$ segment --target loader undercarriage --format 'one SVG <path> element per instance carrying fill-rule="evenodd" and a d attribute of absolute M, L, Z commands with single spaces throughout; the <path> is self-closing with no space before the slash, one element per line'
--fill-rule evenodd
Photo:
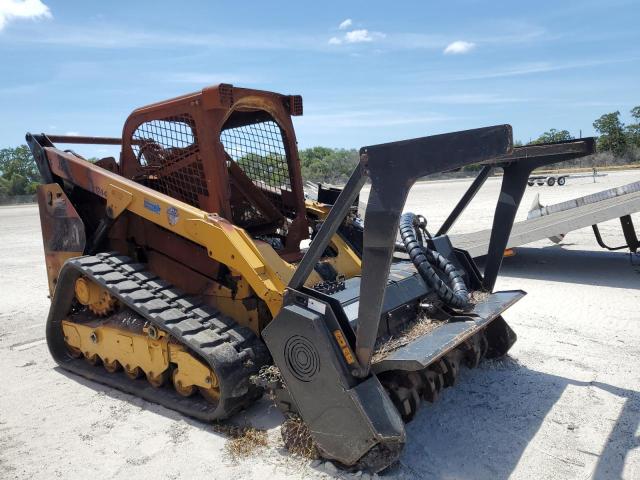
<path fill-rule="evenodd" d="M 208 421 L 226 418 L 251 404 L 262 392 L 249 379 L 270 359 L 266 348 L 250 330 L 240 326 L 211 307 L 184 294 L 128 258 L 116 254 L 103 253 L 69 260 L 60 274 L 61 288 L 56 290 L 47 324 L 47 339 L 52 355 L 64 368 L 86 377 L 136 395 L 199 419 Z M 73 286 L 78 279 L 87 279 L 105 289 L 123 305 L 120 311 L 109 317 L 99 317 L 78 306 Z M 201 395 L 192 396 L 197 388 Z M 137 379 L 144 375 L 148 380 Z"/>

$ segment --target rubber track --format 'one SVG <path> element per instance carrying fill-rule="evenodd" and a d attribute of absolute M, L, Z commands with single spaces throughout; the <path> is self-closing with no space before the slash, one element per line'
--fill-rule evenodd
<path fill-rule="evenodd" d="M 262 395 L 262 390 L 253 384 L 250 379 L 264 365 L 270 363 L 270 357 L 266 346 L 250 329 L 238 325 L 231 319 L 222 315 L 219 311 L 188 296 L 152 273 L 146 271 L 143 264 L 136 263 L 128 257 L 112 253 L 100 253 L 94 256 L 77 257 L 66 262 L 60 274 L 47 326 L 47 340 L 52 354 L 61 366 L 84 376 L 202 420 L 210 421 L 227 418 L 249 405 Z M 82 274 L 105 288 L 125 305 L 159 328 L 170 333 L 173 338 L 186 347 L 215 371 L 219 379 L 220 391 L 220 400 L 216 406 L 197 395 L 187 398 L 180 396 L 171 387 L 153 388 L 144 380 L 131 380 L 121 372 L 113 374 L 88 364 L 81 359 L 73 359 L 59 348 L 62 330 L 58 324 L 69 312 L 75 279 Z"/>

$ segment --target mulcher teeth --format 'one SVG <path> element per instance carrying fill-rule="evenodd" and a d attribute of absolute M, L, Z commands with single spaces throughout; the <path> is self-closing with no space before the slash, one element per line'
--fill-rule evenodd
<path fill-rule="evenodd" d="M 488 350 L 488 341 L 483 331 L 479 332 L 468 340 L 451 351 L 425 369 L 416 372 L 398 371 L 386 372 L 380 376 L 380 380 L 406 423 L 410 422 L 417 412 L 422 400 L 432 403 L 438 399 L 443 388 L 455 386 L 461 365 L 465 365 L 469 368 L 476 368 Z"/>

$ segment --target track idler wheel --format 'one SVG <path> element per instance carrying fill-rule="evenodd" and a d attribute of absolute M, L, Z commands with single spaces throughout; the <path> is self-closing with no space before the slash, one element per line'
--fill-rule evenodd
<path fill-rule="evenodd" d="M 220 399 L 220 387 L 218 378 L 216 374 L 211 371 L 206 379 L 206 381 L 210 386 L 206 388 L 204 387 L 197 387 L 199 392 L 205 399 L 214 404 L 218 403 Z"/>
<path fill-rule="evenodd" d="M 179 381 L 179 376 L 178 369 L 175 369 L 172 374 L 172 379 L 173 385 L 177 393 L 184 397 L 188 397 L 192 395 L 196 392 L 196 387 L 193 385 L 184 385 L 180 379 Z"/>
<path fill-rule="evenodd" d="M 220 392 L 218 388 L 208 388 L 198 387 L 198 389 L 201 395 L 208 401 L 214 404 L 215 404 L 219 401 L 220 397 Z"/>
<path fill-rule="evenodd" d="M 68 352 L 70 356 L 77 359 L 82 357 L 83 356 L 83 352 L 79 349 L 68 344 L 66 344 L 66 347 Z"/>

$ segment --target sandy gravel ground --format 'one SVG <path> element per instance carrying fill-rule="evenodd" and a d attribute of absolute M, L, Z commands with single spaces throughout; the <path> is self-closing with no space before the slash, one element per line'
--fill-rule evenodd
<path fill-rule="evenodd" d="M 506 259 L 497 289 L 522 288 L 530 293 L 505 315 L 520 338 L 507 359 L 464 372 L 457 387 L 445 390 L 436 405 L 425 404 L 408 428 L 408 442 L 399 466 L 384 476 L 388 478 L 477 478 L 640 479 L 640 266 L 633 266 L 629 254 L 600 251 L 589 229 L 570 234 L 562 247 L 544 241 L 518 250 L 516 257 Z M 234 420 L 269 429 L 269 446 L 244 459 L 234 460 L 225 450 L 227 439 L 207 425 L 119 392 L 69 375 L 56 367 L 43 340 L 48 301 L 37 210 L 34 206 L 0 207 L 0 360 L 4 377 L 0 389 L 0 479 L 103 478 L 209 479 L 238 478 L 357 478 L 337 471 L 331 464 L 292 459 L 279 443 L 279 414 L 263 401 Z M 418 184 L 413 191 L 406 208 L 423 213 L 437 226 L 469 181 L 444 181 Z M 640 179 L 640 173 L 625 172 L 599 179 L 596 185 L 590 179 L 569 180 L 565 187 L 529 187 L 518 218 L 523 218 L 535 192 L 542 193 L 542 203 L 552 203 Z M 488 226 L 499 183 L 492 178 L 456 227 L 455 232 L 473 231 Z M 612 245 L 623 240 L 615 221 L 601 229 Z"/>

